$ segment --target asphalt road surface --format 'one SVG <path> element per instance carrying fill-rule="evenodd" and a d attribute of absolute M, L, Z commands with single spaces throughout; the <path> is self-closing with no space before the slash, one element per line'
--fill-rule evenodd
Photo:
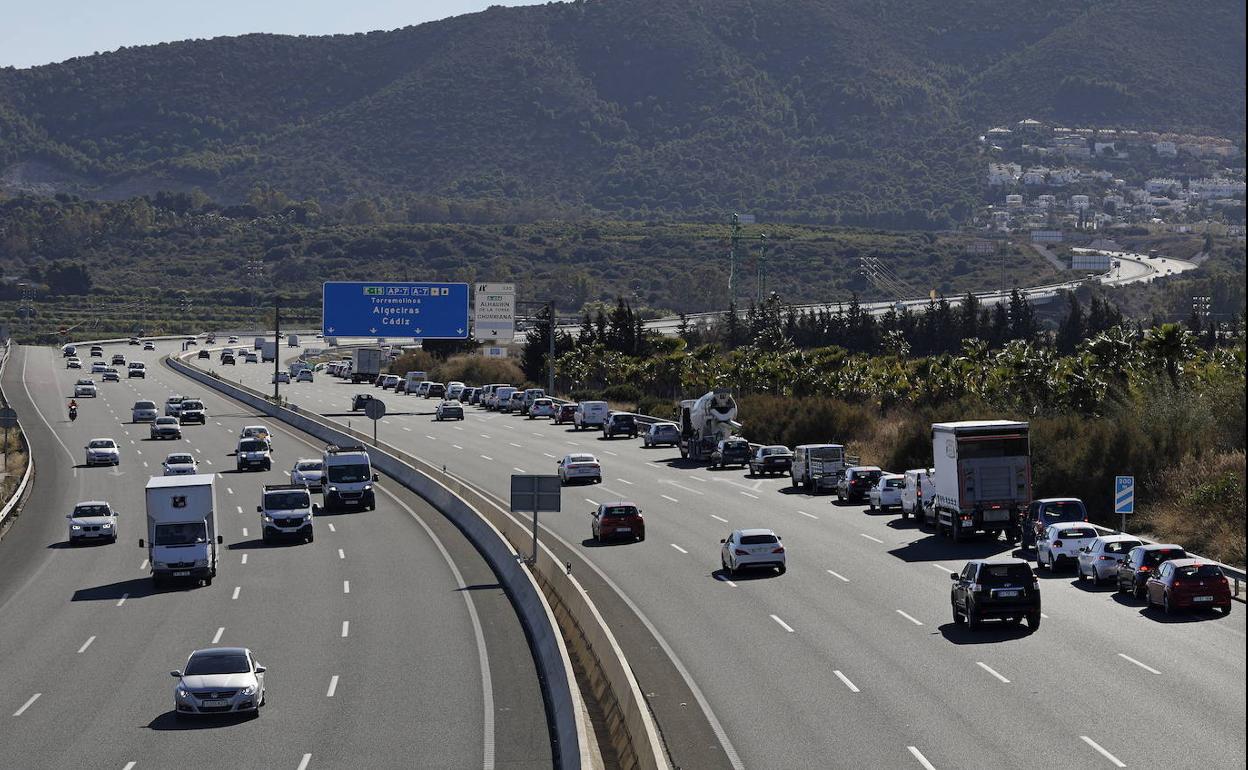
<path fill-rule="evenodd" d="M 265 546 L 255 510 L 263 483 L 287 483 L 287 471 L 300 457 L 320 457 L 315 439 L 264 420 L 159 364 L 160 354 L 122 344 L 104 348 L 147 363 L 149 378 L 99 384 L 99 398 L 80 400 L 79 419 L 70 424 L 65 407 L 77 376 L 51 348 L 16 348 L 4 374 L 4 387 L 34 446 L 37 476 L 24 512 L 0 542 L 0 766 L 15 768 L 168 768 L 186 766 L 257 768 L 550 768 L 553 754 L 539 679 L 520 622 L 490 568 L 456 529 L 419 499 L 383 476 L 376 511 L 317 516 L 315 543 Z M 217 473 L 218 526 L 226 539 L 219 574 L 211 586 L 153 590 L 145 565 L 143 488 L 168 452 L 190 450 L 203 471 Z M 248 646 L 267 668 L 267 703 L 259 719 L 217 718 L 183 724 L 173 719 L 171 670 L 181 668 L 191 650 L 216 644 Z M 202 396 L 209 414 L 206 426 L 186 426 L 183 440 L 149 441 L 147 425 L 130 425 L 130 406 L 140 398 L 162 403 L 173 393 Z M 77 501 L 103 498 L 120 512 L 117 544 L 70 547 L 65 516 Z M 272 472 L 236 473 L 231 453 L 242 425 L 260 423 L 274 430 L 275 466 Z M 122 447 L 119 468 L 82 468 L 85 442 L 94 437 L 113 437 Z"/>
<path fill-rule="evenodd" d="M 1245 755 L 1245 612 L 1237 601 L 1230 616 L 1184 615 L 1169 618 L 1111 590 L 1077 584 L 1073 572 L 1055 575 L 1040 570 L 1045 617 L 1038 632 L 994 623 L 976 634 L 952 623 L 948 574 L 971 558 L 1009 555 L 1004 541 L 977 540 L 955 546 L 893 513 L 881 514 L 790 489 L 787 477 L 755 479 L 740 470 L 714 471 L 682 461 L 674 448 L 642 449 L 640 440 L 602 440 L 598 434 L 468 407 L 464 422 L 434 422 L 434 402 L 318 374 L 315 382 L 281 386 L 298 407 L 368 430 L 363 413 L 348 413 L 350 395 L 363 391 L 382 397 L 390 413 L 378 425 L 380 439 L 441 466 L 504 500 L 512 473 L 554 473 L 557 458 L 574 451 L 596 452 L 603 466 L 603 484 L 564 488 L 563 513 L 543 517 L 543 538 L 572 554 L 576 575 L 594 574 L 626 596 L 695 682 L 726 741 L 691 746 L 674 739 L 664 714 L 698 709 L 698 703 L 663 704 L 670 682 L 649 677 L 644 664 L 667 655 L 659 645 L 625 647 L 679 765 L 765 768 L 982 768 L 1243 767 Z M 719 543 L 733 528 L 772 527 L 783 537 L 788 557 L 787 575 L 728 578 L 719 571 Z M 591 541 L 588 512 L 595 503 L 617 499 L 635 500 L 647 516 L 646 542 L 600 546 Z M 216 356 L 198 363 L 261 390 L 270 390 L 272 365 L 217 366 Z"/>

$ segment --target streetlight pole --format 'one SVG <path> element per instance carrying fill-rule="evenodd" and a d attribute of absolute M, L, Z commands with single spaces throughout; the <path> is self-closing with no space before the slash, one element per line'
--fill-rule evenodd
<path fill-rule="evenodd" d="M 280 368 L 280 361 L 278 353 L 280 349 L 280 296 L 275 293 L 274 296 L 275 320 L 274 357 L 273 396 L 275 404 L 280 403 L 279 396 L 279 382 L 278 375 Z"/>

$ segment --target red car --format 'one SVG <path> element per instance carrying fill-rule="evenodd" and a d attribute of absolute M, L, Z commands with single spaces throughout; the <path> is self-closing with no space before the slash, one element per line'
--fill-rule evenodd
<path fill-rule="evenodd" d="M 1185 558 L 1163 562 L 1146 583 L 1146 599 L 1149 606 L 1160 604 L 1168 615 L 1178 609 L 1216 608 L 1229 615 L 1231 607 L 1231 594 L 1229 584 L 1220 567 L 1197 559 Z"/>
<path fill-rule="evenodd" d="M 575 412 L 577 407 L 577 403 L 565 403 L 558 406 L 553 421 L 556 424 L 572 423 Z"/>
<path fill-rule="evenodd" d="M 611 502 L 599 505 L 597 509 L 590 512 L 592 522 L 591 527 L 593 539 L 598 543 L 611 538 L 618 538 L 641 541 L 645 540 L 645 523 L 641 510 L 632 502 Z"/>

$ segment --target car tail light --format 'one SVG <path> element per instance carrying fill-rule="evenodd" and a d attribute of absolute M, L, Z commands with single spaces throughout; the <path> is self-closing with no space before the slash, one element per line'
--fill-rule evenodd
<path fill-rule="evenodd" d="M 772 550 L 773 555 L 774 554 L 779 553 L 784 553 L 785 550 L 783 546 L 778 546 Z"/>
<path fill-rule="evenodd" d="M 734 549 L 734 555 L 741 556 L 748 556 L 749 552 L 742 549 Z"/>
<path fill-rule="evenodd" d="M 1147 565 L 1141 565 L 1138 569 L 1139 572 L 1147 572 L 1151 570 L 1151 568 Z"/>
<path fill-rule="evenodd" d="M 1052 545 L 1053 547 L 1058 548 L 1062 547 L 1062 541 L 1060 540 L 1055 540 Z"/>
<path fill-rule="evenodd" d="M 1098 560 L 1105 561 L 1115 561 L 1114 557 L 1105 555 L 1098 556 Z"/>
<path fill-rule="evenodd" d="M 1173 588 L 1185 587 L 1186 584 L 1182 580 L 1175 579 L 1172 583 Z"/>

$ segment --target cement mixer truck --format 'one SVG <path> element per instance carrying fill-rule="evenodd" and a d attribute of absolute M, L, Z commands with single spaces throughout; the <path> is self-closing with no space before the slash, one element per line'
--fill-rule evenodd
<path fill-rule="evenodd" d="M 703 461 L 709 460 L 718 442 L 733 435 L 742 425 L 736 421 L 737 407 L 730 390 L 712 390 L 696 400 L 683 400 L 680 405 L 680 450 L 682 458 Z"/>

